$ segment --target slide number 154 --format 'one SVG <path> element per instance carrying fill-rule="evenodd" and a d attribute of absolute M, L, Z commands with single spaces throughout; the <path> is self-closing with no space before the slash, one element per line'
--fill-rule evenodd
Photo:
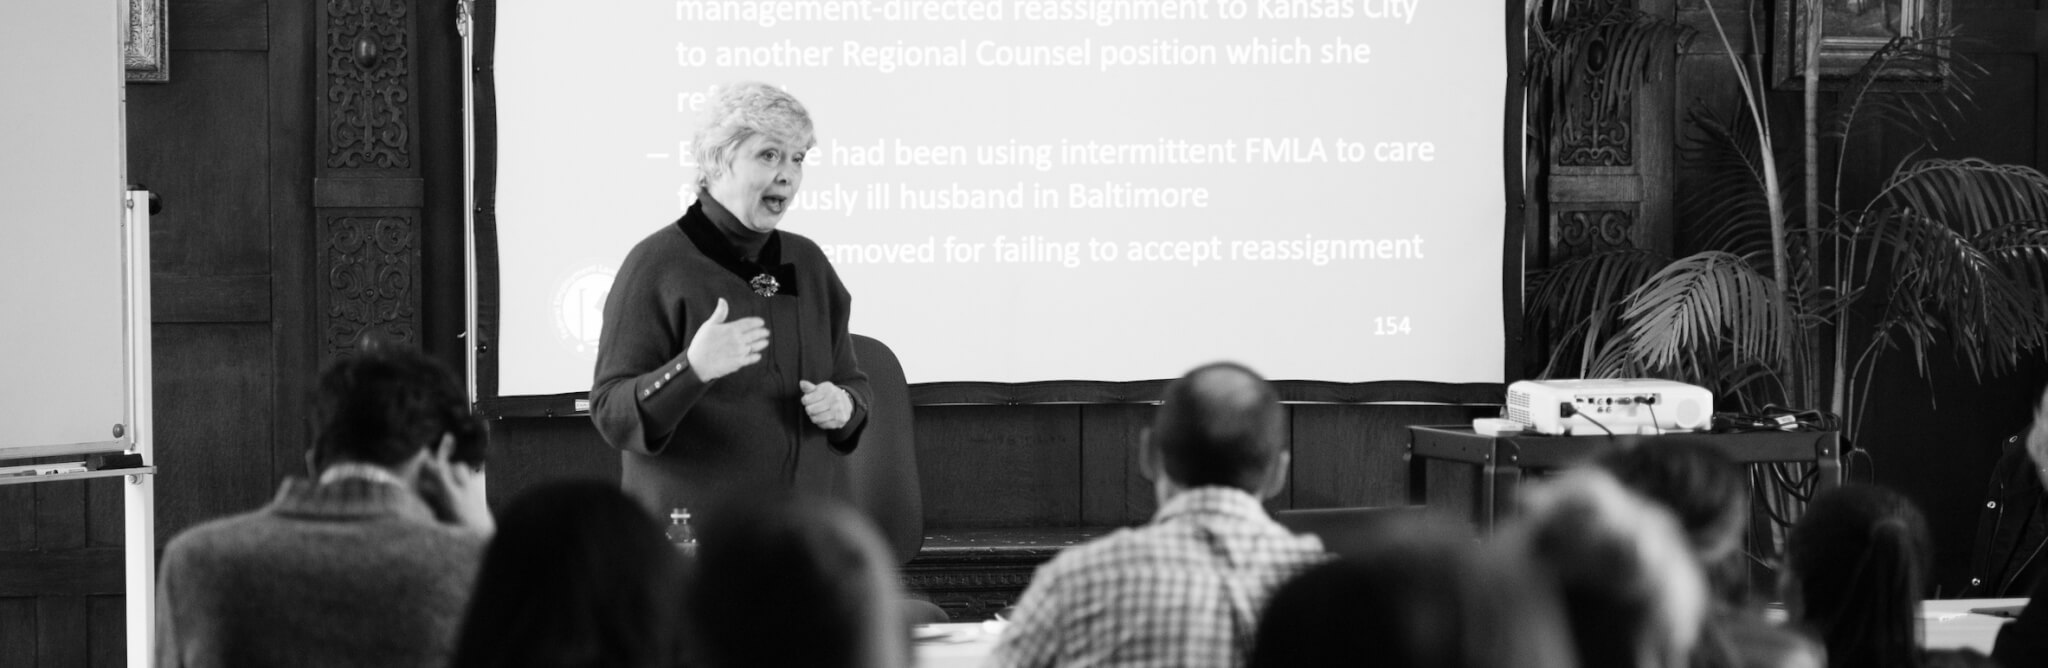
<path fill-rule="evenodd" d="M 1374 335 L 1406 335 L 1411 333 L 1410 318 L 1405 316 L 1397 317 L 1374 317 Z"/>

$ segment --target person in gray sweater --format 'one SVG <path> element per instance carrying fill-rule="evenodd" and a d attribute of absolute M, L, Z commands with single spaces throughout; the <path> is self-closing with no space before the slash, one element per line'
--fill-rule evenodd
<path fill-rule="evenodd" d="M 461 462 L 478 462 L 483 432 L 453 374 L 443 365 L 412 351 L 372 351 L 331 364 L 319 380 L 315 409 L 316 439 L 307 459 L 315 479 L 286 479 L 274 500 L 264 508 L 194 526 L 166 546 L 157 580 L 156 663 L 169 667 L 262 666 L 444 666 L 448 660 L 492 523 L 483 499 L 481 471 Z"/>

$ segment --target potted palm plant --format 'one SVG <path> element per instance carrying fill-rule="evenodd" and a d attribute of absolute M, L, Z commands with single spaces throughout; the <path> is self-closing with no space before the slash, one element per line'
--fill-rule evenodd
<path fill-rule="evenodd" d="M 1538 375 L 1548 377 L 1662 377 L 1708 386 L 1728 406 L 1752 410 L 1774 405 L 1823 410 L 1841 417 L 1844 437 L 1854 443 L 1877 357 L 1902 348 L 1913 353 L 1925 375 L 1930 351 L 1948 344 L 1974 373 L 2000 372 L 2043 352 L 2048 334 L 2048 177 L 2032 167 L 1908 154 L 1876 184 L 1843 184 L 1840 167 L 1861 159 L 1855 135 L 1879 126 L 1900 127 L 1928 141 L 1939 139 L 1971 99 L 1968 79 L 1980 71 L 1955 49 L 1956 32 L 1943 27 L 1895 38 L 1877 50 L 1832 95 L 1822 96 L 1817 77 L 1819 19 L 1813 21 L 1799 47 L 1807 63 L 1800 125 L 1776 128 L 1758 60 L 1735 53 L 1718 16 L 1710 13 L 1724 54 L 1742 88 L 1741 107 L 1726 113 L 1691 108 L 1681 155 L 1708 176 L 1691 192 L 1681 192 L 1676 254 L 1670 257 L 1650 250 L 1616 250 L 1576 258 L 1532 274 L 1525 304 L 1527 339 L 1551 344 Z M 1533 32 L 1570 7 L 1571 0 L 1532 0 L 1528 19 Z M 1531 108 L 1537 107 L 1542 81 L 1531 76 Z M 1805 193 L 1800 206 L 1786 205 L 1792 186 Z M 1531 69 L 1547 54 L 1531 46 Z"/>

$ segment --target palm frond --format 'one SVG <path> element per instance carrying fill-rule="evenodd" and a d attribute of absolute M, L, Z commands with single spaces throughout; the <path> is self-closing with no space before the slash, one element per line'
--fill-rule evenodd
<path fill-rule="evenodd" d="M 1889 178 L 1872 205 L 1913 212 L 1922 217 L 1940 222 L 1964 236 L 1976 236 L 2014 223 L 2028 221 L 2048 221 L 2048 175 L 2024 165 L 1996 164 L 1975 158 L 1958 159 L 1925 159 L 1902 167 Z"/>
<path fill-rule="evenodd" d="M 1577 370 L 1573 375 L 1584 375 L 1585 363 L 1596 357 L 1600 346 L 1613 335 L 1618 317 L 1617 306 L 1667 261 L 1662 255 L 1640 249 L 1620 249 L 1580 257 L 1531 275 L 1528 295 L 1524 303 L 1525 340 L 1548 342 L 1552 355 L 1541 375 L 1548 376 L 1568 369 Z"/>
<path fill-rule="evenodd" d="M 1636 249 L 1617 249 L 1576 258 L 1532 275 L 1529 296 L 1524 306 L 1528 320 L 1550 327 L 1566 327 L 1585 320 L 1595 312 L 1612 308 L 1638 287 L 1664 263 L 1665 259 L 1651 251 Z"/>
<path fill-rule="evenodd" d="M 1724 117 L 1697 105 L 1688 110 L 1686 130 L 1678 146 L 1687 168 L 1694 169 L 1705 179 L 1683 194 L 1678 203 L 1680 247 L 1683 251 L 1721 250 L 1739 254 L 1771 251 L 1770 205 L 1762 162 L 1766 159 L 1754 132 L 1734 130 L 1742 121 Z M 1783 162 L 1783 156 L 1769 158 Z M 1776 173 L 1789 173 L 1781 167 Z"/>
<path fill-rule="evenodd" d="M 1791 328 L 1780 322 L 1782 299 L 1775 283 L 1738 254 L 1710 250 L 1680 259 L 1660 271 L 1629 296 L 1621 317 L 1627 323 L 1622 336 L 1631 342 L 1630 355 L 1652 371 L 1680 368 L 1689 351 L 1726 348 L 1728 360 L 1743 364 L 1779 364 L 1786 359 L 1793 343 L 1784 339 Z"/>
<path fill-rule="evenodd" d="M 1962 105 L 1974 103 L 1974 92 L 1969 81 L 1985 75 L 1985 70 L 1955 47 L 1958 40 L 1955 26 L 1941 26 L 1922 34 L 1893 38 L 1864 61 L 1863 65 L 1847 80 L 1837 102 L 1819 123 L 1822 136 L 1840 140 L 1862 125 L 1891 125 L 1921 137 L 1952 136 L 1949 123 L 1961 117 Z"/>
<path fill-rule="evenodd" d="M 1986 256 L 2013 280 L 2021 284 L 2022 288 L 2044 295 L 2044 299 L 2048 299 L 2048 225 L 2040 221 L 2020 221 L 2004 227 L 1988 231 L 1972 240 L 1973 244 L 1984 249 Z"/>
<path fill-rule="evenodd" d="M 2024 355 L 2048 345 L 2048 240 L 2048 177 L 2030 168 L 1971 160 L 1926 160 L 1907 166 L 1891 179 L 1868 215 L 1867 233 L 1873 250 L 1865 260 L 1864 273 L 1873 274 L 1881 258 L 1890 276 L 1882 329 L 1898 329 L 1914 351 L 1924 373 L 1926 351 L 1946 335 L 1953 337 L 1956 352 L 1976 375 L 2013 369 Z"/>
<path fill-rule="evenodd" d="M 1585 4 L 1559 1 L 1530 0 L 1525 6 L 1530 36 L 1524 70 L 1531 127 L 1555 137 L 1560 118 L 1569 112 L 1610 118 L 1618 116 L 1634 97 L 1638 84 L 1669 68 L 1697 32 L 1685 25 L 1637 10 L 1627 3 L 1614 3 L 1590 12 Z"/>

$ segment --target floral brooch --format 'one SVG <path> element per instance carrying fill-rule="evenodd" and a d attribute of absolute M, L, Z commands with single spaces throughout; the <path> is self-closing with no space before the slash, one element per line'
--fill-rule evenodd
<path fill-rule="evenodd" d="M 749 280 L 748 284 L 752 291 L 764 297 L 771 297 L 777 294 L 781 286 L 776 278 L 771 274 L 763 273 Z"/>

